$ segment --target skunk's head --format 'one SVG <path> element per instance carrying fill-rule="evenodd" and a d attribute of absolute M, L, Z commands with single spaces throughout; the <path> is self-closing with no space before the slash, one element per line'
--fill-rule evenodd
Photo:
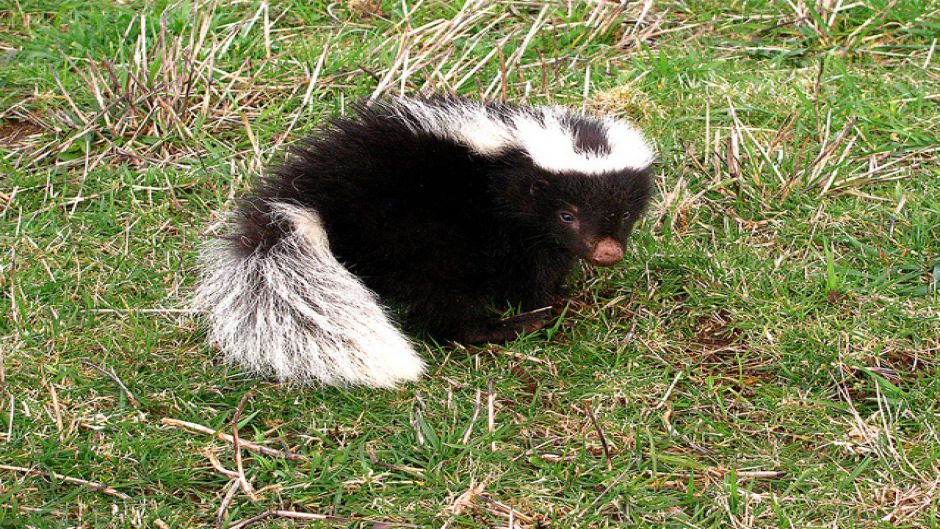
<path fill-rule="evenodd" d="M 572 253 L 597 266 L 611 266 L 623 258 L 625 245 L 633 226 L 645 209 L 650 197 L 653 156 L 652 149 L 641 133 L 625 121 L 584 116 L 554 107 L 537 107 L 528 114 L 521 114 L 513 119 L 514 137 L 518 142 L 514 150 L 503 154 L 503 183 L 509 191 L 507 206 L 523 219 Z"/>
<path fill-rule="evenodd" d="M 517 217 L 543 236 L 549 238 L 573 254 L 596 266 L 612 266 L 623 258 L 625 245 L 634 225 L 645 209 L 649 200 L 651 183 L 649 168 L 612 171 L 599 174 L 585 174 L 571 171 L 551 172 L 532 167 L 527 169 L 516 167 L 509 206 Z"/>

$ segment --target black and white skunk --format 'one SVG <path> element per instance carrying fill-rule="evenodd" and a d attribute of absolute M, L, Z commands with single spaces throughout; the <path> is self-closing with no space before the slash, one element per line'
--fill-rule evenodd
<path fill-rule="evenodd" d="M 605 267 L 621 261 L 627 236 L 649 200 L 653 152 L 643 135 L 626 121 L 593 117 L 555 106 L 534 107 L 475 101 L 451 95 L 388 101 L 357 109 L 355 116 L 336 120 L 293 151 L 289 160 L 259 182 L 233 213 L 229 235 L 209 242 L 202 254 L 202 276 L 195 295 L 195 306 L 209 315 L 209 339 L 227 358 L 262 374 L 297 383 L 390 387 L 419 378 L 425 364 L 382 306 L 386 303 L 406 308 L 405 325 L 437 338 L 471 342 L 504 341 L 543 325 L 548 312 L 535 310 L 557 303 L 565 294 L 565 282 L 578 258 Z M 491 308 L 511 306 L 532 313 L 504 320 L 494 318 Z"/>

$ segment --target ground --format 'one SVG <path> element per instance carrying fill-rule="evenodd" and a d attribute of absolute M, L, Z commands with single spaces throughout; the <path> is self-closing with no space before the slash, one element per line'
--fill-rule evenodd
<path fill-rule="evenodd" d="M 938 527 L 940 504 L 940 111 L 938 105 L 940 6 L 927 0 L 638 1 L 634 2 L 351 1 L 345 2 L 0 0 L 0 311 L 0 527 L 283 527 L 302 523 L 360 527 L 793 527 Z M 418 346 L 431 367 L 423 381 L 394 391 L 294 388 L 259 380 L 218 362 L 196 317 L 184 310 L 199 245 L 234 196 L 292 143 L 357 100 L 433 89 L 521 102 L 564 104 L 631 118 L 653 138 L 659 155 L 656 198 L 623 263 L 609 270 L 580 270 L 564 317 L 552 328 L 507 344 L 478 348 L 424 342 Z M 213 437 L 237 432 L 238 443 Z"/>

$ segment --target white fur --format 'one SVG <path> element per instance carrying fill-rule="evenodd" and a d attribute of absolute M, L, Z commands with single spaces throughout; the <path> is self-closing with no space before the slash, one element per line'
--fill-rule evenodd
<path fill-rule="evenodd" d="M 567 110 L 556 107 L 539 107 L 535 115 L 522 113 L 514 118 L 516 136 L 521 146 L 537 166 L 550 171 L 582 173 L 592 175 L 627 169 L 639 170 L 648 167 L 653 161 L 652 149 L 642 134 L 626 121 L 609 118 L 597 121 L 605 131 L 606 140 L 610 146 L 610 153 L 579 152 L 575 147 L 575 133 L 561 121 Z"/>
<path fill-rule="evenodd" d="M 293 205 L 277 204 L 276 212 L 296 228 L 267 253 L 245 257 L 235 252 L 230 241 L 214 240 L 206 245 L 202 254 L 202 276 L 193 302 L 196 308 L 208 314 L 211 323 L 209 341 L 221 349 L 226 359 L 266 376 L 301 384 L 354 385 L 393 387 L 400 383 L 419 379 L 425 366 L 409 342 L 392 323 L 379 304 L 375 295 L 337 261 L 330 252 L 327 236 L 316 213 Z"/>
<path fill-rule="evenodd" d="M 654 161 L 653 148 L 640 131 L 627 121 L 610 118 L 592 118 L 562 107 L 548 106 L 514 109 L 501 116 L 481 103 L 463 100 L 431 103 L 423 100 L 400 99 L 397 109 L 399 116 L 409 128 L 454 140 L 485 156 L 494 156 L 516 147 L 527 153 L 535 165 L 546 170 L 558 172 L 571 172 L 593 175 L 626 169 L 643 170 Z M 576 148 L 575 132 L 563 123 L 566 116 L 576 116 L 581 119 L 593 120 L 604 129 L 610 153 L 579 152 Z"/>
<path fill-rule="evenodd" d="M 446 105 L 431 105 L 423 101 L 411 99 L 401 99 L 399 111 L 405 123 L 409 128 L 445 137 L 466 145 L 474 151 L 484 155 L 495 155 L 513 146 L 515 142 L 512 128 L 497 117 L 490 114 L 483 105 L 471 102 L 453 102 Z"/>

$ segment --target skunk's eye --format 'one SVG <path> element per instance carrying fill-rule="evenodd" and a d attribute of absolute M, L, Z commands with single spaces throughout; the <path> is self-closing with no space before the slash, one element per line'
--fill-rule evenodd
<path fill-rule="evenodd" d="M 629 211 L 627 211 L 622 214 L 622 219 L 625 220 L 629 219 L 631 216 L 631 212 Z"/>
<path fill-rule="evenodd" d="M 575 221 L 575 216 L 571 212 L 565 211 L 563 211 L 559 213 L 559 217 L 563 223 L 571 223 Z"/>

